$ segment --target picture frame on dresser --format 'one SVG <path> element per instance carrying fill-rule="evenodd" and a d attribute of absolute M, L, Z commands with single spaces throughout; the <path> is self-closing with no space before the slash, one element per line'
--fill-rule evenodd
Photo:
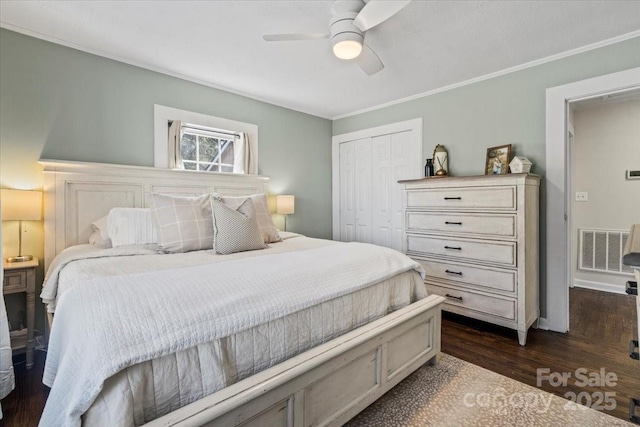
<path fill-rule="evenodd" d="M 508 173 L 509 164 L 511 159 L 511 143 L 506 145 L 491 147 L 487 148 L 485 164 L 485 175 L 500 175 Z"/>

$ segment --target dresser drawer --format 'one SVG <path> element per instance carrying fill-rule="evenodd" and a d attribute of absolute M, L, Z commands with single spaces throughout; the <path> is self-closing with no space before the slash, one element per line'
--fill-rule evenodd
<path fill-rule="evenodd" d="M 16 271 L 5 271 L 4 273 L 3 294 L 9 294 L 19 292 L 26 292 L 27 288 L 27 272 L 23 270 Z"/>
<path fill-rule="evenodd" d="M 415 235 L 407 234 L 407 253 L 419 256 L 421 255 L 426 256 L 433 255 L 465 260 L 490 263 L 510 267 L 516 267 L 516 242 L 503 242 L 482 240 L 460 239 L 451 239 L 431 236 Z"/>
<path fill-rule="evenodd" d="M 472 286 L 484 291 L 497 291 L 515 293 L 517 288 L 517 271 L 511 270 L 491 269 L 461 264 L 417 259 L 424 269 L 426 273 L 427 280 L 433 279 L 457 282 Z"/>
<path fill-rule="evenodd" d="M 435 285 L 427 283 L 427 289 L 429 294 L 442 296 L 446 298 L 445 309 L 447 304 L 453 306 L 482 313 L 500 317 L 509 320 L 516 320 L 516 298 L 507 298 L 495 297 L 468 291 L 464 291 L 444 286 Z"/>
<path fill-rule="evenodd" d="M 516 238 L 516 215 L 482 214 L 473 214 L 422 212 L 407 212 L 407 230 L 410 232 L 439 232 L 453 234 L 468 234 L 486 237 L 509 238 Z"/>
<path fill-rule="evenodd" d="M 516 210 L 517 206 L 516 201 L 516 186 L 496 186 L 492 187 L 473 187 L 441 189 L 429 189 L 407 190 L 407 209 L 422 208 L 433 209 L 490 210 Z"/>

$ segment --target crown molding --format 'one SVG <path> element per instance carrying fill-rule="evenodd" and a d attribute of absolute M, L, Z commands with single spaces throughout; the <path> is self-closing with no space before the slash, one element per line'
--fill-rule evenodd
<path fill-rule="evenodd" d="M 426 97 L 458 88 L 494 78 L 526 69 L 596 49 L 638 37 L 640 37 L 640 30 L 639 30 L 598 42 L 536 60 L 488 74 L 432 90 L 391 101 L 381 104 L 333 117 L 333 121 L 381 109 L 406 102 Z"/>

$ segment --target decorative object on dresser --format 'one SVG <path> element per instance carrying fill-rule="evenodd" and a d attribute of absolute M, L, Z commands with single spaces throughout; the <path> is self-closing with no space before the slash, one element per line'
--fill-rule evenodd
<path fill-rule="evenodd" d="M 485 175 L 497 175 L 506 174 L 511 154 L 511 144 L 506 145 L 487 148 L 487 151 L 485 163 Z"/>
<path fill-rule="evenodd" d="M 449 176 L 448 167 L 448 153 L 444 146 L 437 144 L 434 150 L 433 155 L 433 164 L 435 171 L 435 176 Z"/>
<path fill-rule="evenodd" d="M 42 192 L 6 189 L 1 189 L 0 193 L 2 201 L 2 208 L 1 216 L 3 221 L 8 221 L 15 220 L 19 221 L 19 251 L 18 256 L 10 257 L 5 260 L 9 263 L 29 261 L 33 259 L 33 255 L 22 255 L 22 242 L 23 226 L 22 222 L 25 220 L 40 221 L 42 218 Z"/>
<path fill-rule="evenodd" d="M 4 271 L 4 276 L 3 295 L 18 293 L 26 293 L 26 330 L 22 323 L 19 328 L 10 332 L 11 340 L 11 348 L 15 351 L 26 350 L 26 368 L 30 370 L 34 363 L 34 356 L 35 340 L 34 335 L 35 305 L 35 293 L 36 269 L 40 263 L 37 257 L 30 260 L 22 262 L 5 262 L 3 267 Z"/>
<path fill-rule="evenodd" d="M 525 157 L 519 156 L 514 156 L 514 157 L 509 164 L 509 169 L 511 173 L 528 173 L 531 171 L 532 163 L 530 160 Z"/>
<path fill-rule="evenodd" d="M 424 175 L 425 177 L 429 177 L 434 176 L 434 168 L 433 159 L 426 159 L 425 169 L 425 173 Z"/>
<path fill-rule="evenodd" d="M 286 231 L 287 216 L 295 213 L 295 196 L 291 195 L 278 195 L 276 198 L 276 205 L 277 203 L 276 212 L 280 214 L 284 215 L 284 231 Z"/>
<path fill-rule="evenodd" d="M 520 344 L 525 346 L 528 329 L 539 316 L 538 267 L 539 176 L 528 174 L 506 174 L 498 176 L 453 177 L 446 180 L 421 179 L 400 181 L 404 185 L 406 221 L 404 235 L 405 253 L 421 263 L 426 272 L 425 282 L 430 293 L 446 297 L 445 310 L 517 330 Z"/>

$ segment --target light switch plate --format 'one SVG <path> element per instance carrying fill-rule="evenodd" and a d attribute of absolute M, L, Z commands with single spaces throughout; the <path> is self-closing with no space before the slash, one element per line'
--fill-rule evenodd
<path fill-rule="evenodd" d="M 588 192 L 576 192 L 575 195 L 575 201 L 580 202 L 587 202 L 588 200 Z"/>

